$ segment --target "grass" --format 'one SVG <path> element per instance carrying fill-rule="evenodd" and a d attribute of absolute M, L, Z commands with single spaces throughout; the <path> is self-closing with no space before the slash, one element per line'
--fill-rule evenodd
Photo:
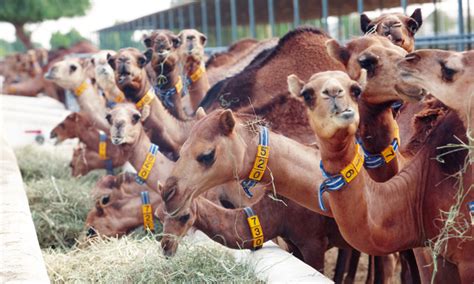
<path fill-rule="evenodd" d="M 69 158 L 61 155 L 60 151 L 53 152 L 45 151 L 37 146 L 28 146 L 15 151 L 23 178 L 35 227 L 51 281 L 55 283 L 88 283 L 92 282 L 113 283 L 173 282 L 236 282 L 251 283 L 258 282 L 253 269 L 249 264 L 236 262 L 233 256 L 215 244 L 205 244 L 195 245 L 185 241 L 181 244 L 175 257 L 167 259 L 163 256 L 160 243 L 156 240 L 156 236 L 149 235 L 140 230 L 130 236 L 119 239 L 113 238 L 100 239 L 90 243 L 86 246 L 78 246 L 76 241 L 83 234 L 85 217 L 92 205 L 90 193 L 96 181 L 106 171 L 95 171 L 82 178 L 75 178 L 70 175 Z"/>

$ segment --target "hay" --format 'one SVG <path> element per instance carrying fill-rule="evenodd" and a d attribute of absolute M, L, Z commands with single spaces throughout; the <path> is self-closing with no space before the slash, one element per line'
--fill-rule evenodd
<path fill-rule="evenodd" d="M 28 146 L 15 151 L 24 182 L 29 203 L 39 242 L 41 248 L 60 248 L 65 249 L 71 247 L 75 244 L 75 240 L 83 230 L 86 217 L 91 205 L 91 201 L 89 196 L 91 189 L 100 175 L 104 171 L 97 171 L 81 178 L 75 178 L 70 175 L 69 161 L 51 153 L 43 150 L 38 147 Z"/>
<path fill-rule="evenodd" d="M 245 263 L 236 263 L 233 256 L 219 248 L 217 244 L 193 245 L 183 241 L 175 256 L 168 259 L 162 255 L 160 243 L 152 237 L 135 238 L 131 236 L 118 239 L 97 240 L 85 249 L 76 249 L 66 253 L 58 253 L 54 250 L 48 250 L 44 252 L 44 256 L 49 274 L 52 282 L 57 283 L 73 282 L 88 283 L 182 283 L 199 282 L 212 283 L 226 282 L 253 283 L 258 281 L 249 265 Z"/>
<path fill-rule="evenodd" d="M 247 263 L 237 263 L 234 257 L 217 244 L 208 243 L 197 245 L 182 241 L 175 257 L 167 259 L 163 256 L 160 243 L 152 236 L 139 229 L 132 235 L 120 239 L 112 238 L 98 239 L 86 246 L 83 244 L 77 245 L 76 240 L 82 236 L 87 213 L 92 205 L 91 190 L 98 178 L 106 173 L 103 171 L 95 171 L 82 178 L 71 178 L 68 157 L 62 157 L 58 150 L 53 153 L 36 146 L 29 146 L 15 151 L 24 180 L 31 211 L 37 234 L 51 281 L 55 283 L 68 283 L 72 282 L 85 283 L 95 282 L 102 283 L 136 283 L 151 282 L 156 283 L 181 282 L 231 282 L 254 283 L 260 281 L 256 278 L 254 269 Z"/>

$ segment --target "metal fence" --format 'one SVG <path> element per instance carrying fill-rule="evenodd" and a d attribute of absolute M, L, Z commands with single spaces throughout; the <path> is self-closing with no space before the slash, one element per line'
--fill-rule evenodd
<path fill-rule="evenodd" d="M 416 1 L 402 0 L 330 0 L 199 0 L 183 4 L 124 23 L 103 29 L 98 31 L 99 39 L 101 48 L 117 49 L 128 46 L 142 47 L 140 43 L 131 39 L 134 31 L 146 31 L 156 29 L 169 29 L 176 33 L 185 28 L 195 28 L 200 30 L 208 36 L 208 46 L 212 49 L 224 47 L 241 38 L 250 37 L 260 39 L 276 36 L 281 36 L 293 28 L 302 24 L 309 24 L 325 30 L 334 37 L 342 41 L 347 40 L 351 36 L 359 34 L 359 16 L 363 11 L 388 8 L 400 7 L 405 13 L 409 4 L 432 3 L 435 8 L 433 25 L 437 28 L 438 14 L 436 10 L 440 0 L 420 0 Z M 460 0 L 450 0 L 458 5 L 457 14 L 457 34 L 439 35 L 437 30 L 432 36 L 417 36 L 417 48 L 437 48 L 463 50 L 471 48 L 474 42 L 474 38 L 471 29 L 471 20 L 470 5 L 473 0 L 467 0 L 466 5 Z M 329 17 L 337 18 L 337 28 L 331 27 L 329 23 Z"/>

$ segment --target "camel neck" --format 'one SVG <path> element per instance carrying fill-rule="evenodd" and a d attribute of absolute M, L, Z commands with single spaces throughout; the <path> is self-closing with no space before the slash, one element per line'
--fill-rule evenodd
<path fill-rule="evenodd" d="M 177 67 L 177 64 L 173 61 L 175 60 L 167 60 L 163 63 L 162 64 L 163 68 L 161 71 L 161 63 L 157 66 L 156 70 L 155 68 L 157 82 L 156 83 L 158 88 L 162 90 L 166 90 L 175 87 L 179 79 L 179 71 Z M 164 76 L 165 78 L 164 82 L 162 83 L 159 78 L 160 76 Z M 169 62 L 172 61 L 174 62 Z"/>
<path fill-rule="evenodd" d="M 269 131 L 269 155 L 267 167 L 262 180 L 260 182 L 261 185 L 266 185 L 266 189 L 271 190 L 275 189 L 277 194 L 286 197 L 311 210 L 327 216 L 331 216 L 331 211 L 322 211 L 318 206 L 318 201 L 317 190 L 323 179 L 322 175 L 319 169 L 320 156 L 318 151 L 314 148 L 306 146 L 284 136 Z M 251 141 L 247 143 L 246 154 L 239 172 L 239 178 L 244 180 L 248 178 L 254 163 L 257 151 L 258 137 L 243 136 L 244 141 Z M 256 189 L 252 187 L 251 191 Z"/>
<path fill-rule="evenodd" d="M 88 148 L 96 152 L 98 152 L 99 144 L 99 132 L 95 127 L 84 125 L 77 125 L 76 130 L 76 137 L 78 137 L 80 141 L 87 145 L 87 149 Z"/>
<path fill-rule="evenodd" d="M 353 246 L 365 252 L 372 254 L 384 254 L 405 249 L 422 244 L 423 235 L 420 230 L 424 225 L 419 222 L 420 212 L 419 207 L 422 203 L 422 190 L 412 190 L 418 188 L 417 184 L 421 182 L 420 171 L 422 161 L 418 161 L 412 165 L 413 169 L 404 171 L 386 183 L 376 183 L 369 176 L 364 168 L 351 180 L 338 190 L 325 193 L 329 202 L 325 204 L 330 206 L 334 217 L 345 239 Z M 330 174 L 336 174 L 349 164 L 356 154 L 357 147 L 354 135 L 347 135 L 345 139 L 338 143 L 335 138 L 328 140 L 320 139 L 321 147 L 321 154 L 324 167 Z M 357 236 L 353 235 L 353 231 L 364 232 Z M 397 220 L 393 220 L 393 216 L 397 216 Z"/>
<path fill-rule="evenodd" d="M 126 144 L 123 146 L 125 154 L 129 157 L 129 161 L 135 169 L 139 172 L 145 160 L 150 148 L 152 144 L 150 140 L 142 128 L 140 132 L 139 136 L 137 140 L 134 144 Z M 162 154 L 158 151 L 155 156 L 156 158 L 155 162 L 146 181 L 147 185 L 155 190 L 158 190 L 158 181 L 164 183 L 170 174 L 173 163 L 169 160 Z"/>
<path fill-rule="evenodd" d="M 395 138 L 398 139 L 397 143 L 400 144 L 398 130 L 398 126 L 393 116 L 392 110 L 391 108 L 392 102 L 386 103 L 382 105 L 374 105 L 362 99 L 359 102 L 360 123 L 359 126 L 359 136 L 362 147 L 369 155 L 379 155 L 384 151 L 391 150 L 389 149 Z M 391 160 L 382 164 L 378 167 L 367 170 L 368 174 L 376 181 L 381 182 L 385 181 L 397 174 L 404 158 L 401 158 L 400 153 L 394 151 L 395 157 Z"/>
<path fill-rule="evenodd" d="M 252 237 L 247 220 L 247 216 L 243 209 L 226 209 L 204 198 L 197 198 L 195 202 L 197 202 L 196 212 L 197 216 L 195 226 L 202 231 L 212 239 L 230 248 L 242 248 L 249 249 L 253 248 Z M 261 200 L 252 206 L 253 210 L 259 218 L 264 235 L 265 241 L 273 238 L 279 235 L 277 229 L 281 227 L 278 223 L 281 222 L 281 219 L 276 220 L 271 217 L 273 212 L 264 208 L 266 204 L 265 200 L 270 198 L 263 197 Z"/>
<path fill-rule="evenodd" d="M 196 121 L 192 120 L 181 121 L 169 113 L 158 99 L 154 99 L 150 105 L 150 116 L 145 120 L 145 125 L 153 131 L 152 140 L 160 146 L 169 150 L 177 154 L 181 145 L 185 142 L 189 135 L 191 129 Z"/>

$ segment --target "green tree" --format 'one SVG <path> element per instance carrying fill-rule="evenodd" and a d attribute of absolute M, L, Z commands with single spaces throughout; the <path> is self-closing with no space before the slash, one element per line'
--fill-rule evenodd
<path fill-rule="evenodd" d="M 41 22 L 47 20 L 55 20 L 64 17 L 82 16 L 90 7 L 90 0 L 8 0 L 0 0 L 0 21 L 8 22 L 12 24 L 15 28 L 17 38 L 21 40 L 27 50 L 33 48 L 30 37 L 25 30 L 25 24 Z"/>
<path fill-rule="evenodd" d="M 50 44 L 52 49 L 56 49 L 60 47 L 68 47 L 80 41 L 85 40 L 85 39 L 77 30 L 73 28 L 69 32 L 64 34 L 59 32 L 59 31 L 52 34 L 50 41 Z"/>

